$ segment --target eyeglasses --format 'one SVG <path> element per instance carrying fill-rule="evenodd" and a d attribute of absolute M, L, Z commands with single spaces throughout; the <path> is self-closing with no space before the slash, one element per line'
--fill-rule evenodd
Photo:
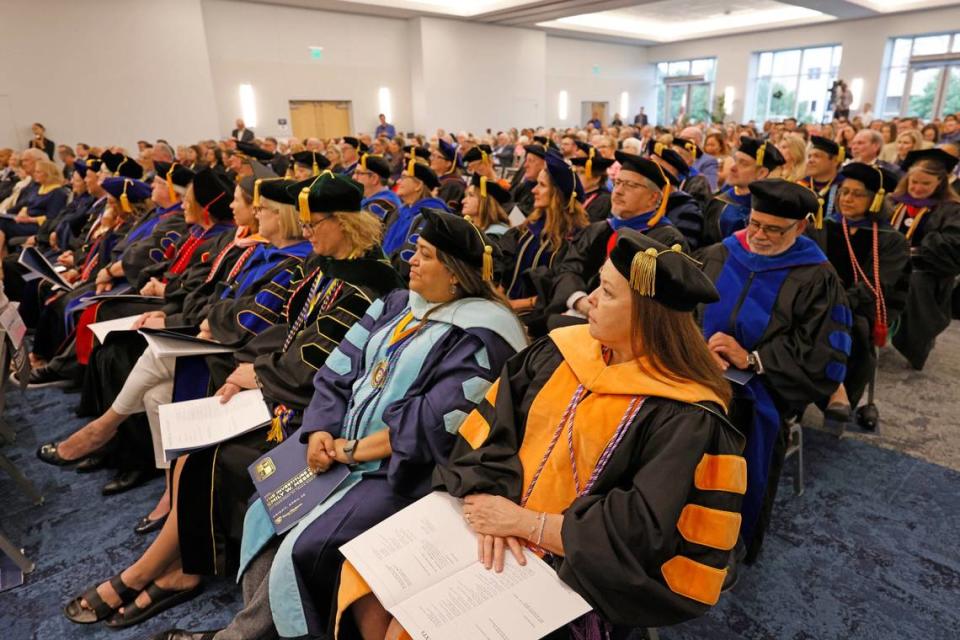
<path fill-rule="evenodd" d="M 303 231 L 307 231 L 311 232 L 316 230 L 316 228 L 324 222 L 333 217 L 331 216 L 326 216 L 320 220 L 316 222 L 305 222 L 301 221 L 300 226 Z"/>
<path fill-rule="evenodd" d="M 839 197 L 843 197 L 848 196 L 855 198 L 865 198 L 869 197 L 869 193 L 863 190 L 849 189 L 850 188 L 841 187 L 837 192 Z"/>
<path fill-rule="evenodd" d="M 784 227 L 772 225 L 767 225 L 761 224 L 753 220 L 750 220 L 747 225 L 750 230 L 754 232 L 762 230 L 765 235 L 774 238 L 781 237 L 790 230 L 798 225 L 799 221 L 793 223 Z"/>
<path fill-rule="evenodd" d="M 649 187 L 642 183 L 617 178 L 613 182 L 614 188 L 621 187 L 632 189 L 649 189 Z"/>

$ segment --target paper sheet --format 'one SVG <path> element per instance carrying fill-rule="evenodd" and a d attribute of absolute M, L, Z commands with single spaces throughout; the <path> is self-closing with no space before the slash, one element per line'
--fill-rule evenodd
<path fill-rule="evenodd" d="M 196 355 L 204 355 L 234 352 L 235 348 L 212 344 L 204 344 L 176 339 L 164 336 L 144 334 L 141 332 L 147 343 L 149 349 L 159 358 L 172 358 Z"/>
<path fill-rule="evenodd" d="M 132 326 L 140 316 L 134 315 L 95 323 L 91 323 L 88 327 L 95 335 L 101 344 L 103 344 L 108 334 L 115 331 L 125 331 L 132 330 Z"/>
<path fill-rule="evenodd" d="M 495 638 L 514 640 L 535 640 L 588 612 L 590 608 L 586 601 L 564 584 L 547 564 L 531 553 L 526 553 L 527 565 L 521 567 L 508 552 L 503 573 L 487 570 L 477 561 L 477 538 L 463 521 L 460 501 L 442 492 L 434 492 L 342 546 L 341 551 L 368 583 L 382 603 L 399 621 L 412 637 L 427 640 L 455 638 L 462 640 L 488 640 Z"/>
<path fill-rule="evenodd" d="M 163 405 L 159 406 L 159 419 L 165 460 L 170 461 L 188 451 L 213 445 L 252 430 L 269 422 L 272 416 L 258 388 L 237 393 L 227 404 L 222 404 L 218 396 Z"/>

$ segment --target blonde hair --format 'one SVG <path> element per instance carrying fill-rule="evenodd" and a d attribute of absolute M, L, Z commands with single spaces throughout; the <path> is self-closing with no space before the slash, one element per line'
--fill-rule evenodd
<path fill-rule="evenodd" d="M 380 243 L 382 238 L 383 226 L 379 218 L 375 215 L 366 211 L 358 212 L 335 212 L 331 214 L 341 229 L 344 239 L 350 250 L 350 254 L 354 256 L 362 256 Z"/>
<path fill-rule="evenodd" d="M 805 178 L 805 161 L 807 144 L 802 137 L 793 135 L 786 135 L 781 139 L 780 144 L 788 150 L 790 156 L 793 160 L 792 165 L 785 164 L 778 167 L 771 171 L 769 177 L 778 177 L 792 182 L 796 182 Z"/>
<path fill-rule="evenodd" d="M 45 159 L 36 161 L 35 171 L 40 170 L 45 174 L 46 178 L 40 184 L 63 184 L 63 178 L 59 168 L 54 162 Z"/>
<path fill-rule="evenodd" d="M 921 134 L 917 130 L 911 129 L 899 133 L 896 137 L 895 142 L 899 143 L 900 138 L 904 136 L 909 136 L 913 141 L 913 147 L 910 151 L 924 149 L 924 140 Z"/>
<path fill-rule="evenodd" d="M 496 199 L 489 195 L 485 199 L 476 193 L 478 201 L 478 208 L 475 223 L 478 228 L 484 231 L 493 224 L 499 223 L 504 224 L 509 226 L 509 217 L 500 204 Z"/>
<path fill-rule="evenodd" d="M 302 239 L 302 233 L 298 209 L 293 204 L 282 203 L 260 196 L 260 206 L 268 208 L 277 212 L 279 217 L 279 226 L 281 237 L 285 240 Z"/>

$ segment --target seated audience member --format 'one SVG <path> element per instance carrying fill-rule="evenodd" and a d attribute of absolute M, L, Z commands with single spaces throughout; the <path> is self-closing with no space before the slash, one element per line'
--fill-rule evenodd
<path fill-rule="evenodd" d="M 892 198 L 895 204 L 891 225 L 906 237 L 909 244 L 912 269 L 906 306 L 897 326 L 892 332 L 892 343 L 907 359 L 914 369 L 922 370 L 933 348 L 937 336 L 949 326 L 951 320 L 950 299 L 956 277 L 960 274 L 960 198 L 950 185 L 950 175 L 959 160 L 941 149 L 912 151 L 905 159 L 904 166 L 907 173 L 900 181 Z"/>
<path fill-rule="evenodd" d="M 461 426 L 449 464 L 438 467 L 436 485 L 463 500 L 463 518 L 478 537 L 478 559 L 488 569 L 500 571 L 509 552 L 523 565 L 528 552 L 542 556 L 565 583 L 590 603 L 593 612 L 548 636 L 552 638 L 626 638 L 634 627 L 665 626 L 700 616 L 719 600 L 729 551 L 735 546 L 740 523 L 739 508 L 747 480 L 742 436 L 723 415 L 731 396 L 729 386 L 707 348 L 691 313 L 697 305 L 716 301 L 718 292 L 689 257 L 629 228 L 622 232 L 601 271 L 600 286 L 590 294 L 589 324 L 555 330 L 509 361 L 495 384 Z M 350 565 L 344 565 L 339 592 L 340 639 L 398 637 L 399 623 L 390 617 Z"/>
<path fill-rule="evenodd" d="M 683 236 L 666 215 L 667 200 L 671 189 L 668 176 L 660 165 L 646 158 L 618 151 L 615 158 L 621 165 L 611 200 L 611 215 L 608 219 L 590 224 L 572 243 L 561 259 L 554 265 L 548 312 L 554 314 L 576 312 L 580 318 L 586 318 L 591 306 L 589 292 L 597 287 L 600 270 L 608 258 L 622 229 L 630 229 L 645 234 L 666 245 L 684 244 Z"/>
<path fill-rule="evenodd" d="M 845 150 L 835 142 L 824 137 L 816 136 L 811 136 L 810 146 L 807 153 L 806 168 L 806 175 L 799 183 L 815 193 L 817 197 L 823 201 L 822 210 L 817 217 L 817 226 L 822 226 L 822 218 L 832 216 L 836 201 L 836 193 L 839 182 L 839 169 L 845 158 Z"/>
<path fill-rule="evenodd" d="M 812 402 L 824 402 L 845 379 L 852 318 L 842 283 L 815 242 L 803 235 L 809 217 L 817 213 L 820 203 L 812 190 L 777 178 L 752 182 L 749 186 L 753 198 L 748 226 L 701 252 L 704 271 L 716 285 L 721 300 L 704 306 L 701 313 L 704 336 L 720 367 L 748 371 L 754 374 L 743 388 L 756 405 L 753 423 L 747 437 L 745 453 L 748 476 L 741 531 L 748 563 L 757 557 L 769 519 L 786 450 L 788 430 L 784 423 Z"/>
<path fill-rule="evenodd" d="M 673 140 L 673 147 L 681 153 L 692 171 L 691 177 L 701 175 L 706 182 L 706 186 L 695 188 L 691 186 L 687 187 L 688 192 L 694 193 L 702 189 L 708 196 L 717 189 L 718 174 L 719 164 L 717 158 L 704 152 L 702 148 L 703 133 L 698 127 L 686 127 Z"/>
<path fill-rule="evenodd" d="M 486 144 L 480 144 L 472 147 L 462 153 L 462 161 L 469 174 L 479 174 L 485 176 L 491 180 L 496 180 L 498 176 L 493 165 L 493 159 L 492 150 L 490 146 Z M 522 171 L 518 171 L 516 175 L 523 176 Z"/>
<path fill-rule="evenodd" d="M 879 158 L 883 145 L 883 137 L 878 131 L 871 129 L 861 129 L 853 138 L 850 147 L 853 161 L 870 165 L 875 165 L 891 172 L 899 179 L 902 175 L 901 169 L 897 166 L 884 161 Z"/>
<path fill-rule="evenodd" d="M 15 161 L 19 157 L 19 167 L 14 167 L 14 173 L 17 179 L 5 200 L 0 201 L 0 214 L 4 213 L 16 215 L 33 200 L 40 187 L 33 177 L 37 162 L 48 160 L 42 151 L 35 149 L 27 149 L 17 156 L 11 158 Z"/>
<path fill-rule="evenodd" d="M 511 195 L 516 207 L 525 215 L 529 216 L 535 207 L 533 190 L 537 184 L 537 178 L 544 168 L 548 151 L 546 147 L 538 143 L 524 145 L 524 159 L 518 174 L 521 178 L 511 190 Z"/>
<path fill-rule="evenodd" d="M 784 164 L 771 173 L 770 177 L 776 177 L 792 182 L 799 182 L 806 176 L 806 149 L 807 145 L 803 138 L 798 135 L 792 134 L 784 137 L 776 146 L 784 159 Z"/>
<path fill-rule="evenodd" d="M 462 215 L 467 218 L 490 239 L 495 242 L 510 229 L 510 221 L 505 209 L 511 203 L 511 195 L 504 185 L 497 181 L 492 181 L 485 177 L 478 174 L 474 174 L 463 198 L 462 205 Z"/>
<path fill-rule="evenodd" d="M 363 186 L 364 194 L 361 209 L 376 215 L 386 229 L 395 221 L 403 204 L 399 196 L 388 187 L 392 171 L 388 161 L 384 157 L 370 154 L 362 154 L 358 166 L 354 171 L 353 178 Z"/>
<path fill-rule="evenodd" d="M 65 613 L 73 622 L 83 623 L 108 619 L 108 626 L 129 627 L 199 593 L 200 574 L 234 575 L 239 561 L 240 522 L 253 488 L 245 468 L 283 436 L 281 424 L 295 430 L 312 393 L 312 377 L 345 334 L 350 323 L 361 317 L 373 299 L 400 284 L 397 276 L 383 260 L 377 243 L 381 229 L 370 214 L 358 212 L 361 187 L 347 178 L 328 173 L 310 182 L 287 184 L 288 190 L 272 193 L 278 199 L 300 203 L 300 194 L 307 188 L 307 210 L 300 209 L 300 222 L 316 256 L 297 269 L 300 277 L 291 282 L 281 323 L 265 329 L 237 352 L 238 364 L 217 392 L 227 401 L 241 389 L 261 386 L 264 396 L 274 409 L 276 427 L 258 429 L 208 450 L 198 451 L 177 460 L 173 474 L 172 509 L 156 540 L 137 561 L 117 576 L 68 603 Z M 208 522 L 214 504 L 217 516 L 207 529 L 193 526 L 200 518 Z M 270 198 L 263 203 L 284 206 Z"/>
<path fill-rule="evenodd" d="M 466 185 L 460 173 L 458 165 L 458 156 L 456 147 L 441 138 L 437 143 L 437 147 L 430 152 L 428 160 L 431 168 L 437 174 L 440 185 L 437 192 L 437 197 L 443 201 L 451 212 L 459 213 L 466 188 Z"/>
<path fill-rule="evenodd" d="M 899 133 L 896 140 L 896 147 L 897 151 L 895 161 L 896 166 L 904 173 L 907 169 L 907 157 L 910 152 L 916 150 L 921 150 L 923 147 L 923 139 L 917 130 L 910 129 Z"/>
<path fill-rule="evenodd" d="M 581 203 L 583 195 L 582 186 L 574 170 L 557 154 L 546 154 L 546 164 L 537 177 L 537 183 L 532 192 L 534 208 L 523 223 L 507 231 L 501 238 L 499 244 L 502 255 L 496 270 L 502 288 L 512 307 L 530 327 L 534 334 L 546 333 L 544 324 L 546 307 L 549 303 L 549 275 L 559 263 L 581 231 L 589 226 L 589 220 Z"/>
<path fill-rule="evenodd" d="M 434 171 L 421 159 L 411 157 L 397 183 L 396 194 L 403 203 L 393 221 L 386 227 L 382 249 L 405 280 L 409 272 L 408 262 L 415 251 L 416 233 L 422 222 L 422 212 L 427 209 L 436 209 L 447 212 L 445 203 L 434 195 L 439 185 L 439 181 Z"/>
<path fill-rule="evenodd" d="M 727 174 L 726 187 L 711 200 L 704 213 L 704 228 L 702 246 L 708 246 L 716 243 L 745 227 L 750 215 L 751 207 L 751 197 L 749 186 L 753 181 L 766 179 L 774 169 L 784 164 L 784 160 L 778 149 L 772 143 L 754 138 L 741 137 L 739 148 L 733 153 L 733 162 Z"/>
<path fill-rule="evenodd" d="M 850 333 L 852 341 L 845 380 L 831 398 L 827 411 L 830 417 L 844 421 L 849 420 L 851 407 L 856 407 L 877 366 L 876 347 L 886 346 L 890 325 L 896 321 L 905 304 L 909 277 L 909 250 L 904 236 L 891 227 L 885 206 L 885 195 L 893 192 L 897 184 L 896 174 L 877 166 L 856 162 L 842 168 L 835 215 L 826 220 L 822 232 L 807 228 L 807 233 L 820 245 L 842 281 L 853 317 Z"/>
<path fill-rule="evenodd" d="M 724 186 L 729 169 L 733 162 L 732 151 L 734 151 L 727 143 L 725 135 L 720 130 L 715 130 L 706 135 L 704 142 L 704 154 L 712 156 L 716 158 L 718 163 L 717 176 L 717 189 Z"/>
<path fill-rule="evenodd" d="M 47 219 L 57 217 L 68 203 L 69 193 L 64 187 L 62 175 L 59 168 L 53 161 L 43 159 L 36 162 L 33 171 L 32 177 L 37 186 L 37 190 L 34 196 L 25 202 L 18 202 L 19 210 L 11 211 L 16 216 L 13 220 L 6 218 L 0 219 L 0 255 L 5 255 L 11 241 L 20 243 L 28 237 L 36 235 L 40 227 Z"/>
<path fill-rule="evenodd" d="M 696 250 L 702 241 L 704 223 L 702 206 L 706 204 L 710 196 L 701 189 L 700 196 L 695 196 L 683 190 L 690 182 L 690 169 L 683 157 L 676 149 L 660 143 L 654 143 L 649 154 L 649 159 L 661 167 L 671 185 L 666 204 L 666 217 L 684 237 L 684 249 Z M 702 177 L 697 177 L 695 184 L 706 185 Z M 702 196 L 708 199 L 701 202 Z"/>
<path fill-rule="evenodd" d="M 584 197 L 583 206 L 591 223 L 605 220 L 609 217 L 611 210 L 611 193 L 607 188 L 607 170 L 615 164 L 615 160 L 602 157 L 593 146 L 582 143 L 581 151 L 586 146 L 586 155 L 582 157 L 575 157 L 569 160 L 575 169 L 584 189 Z"/>
<path fill-rule="evenodd" d="M 348 176 L 351 176 L 359 161 L 359 155 L 368 151 L 368 146 L 356 137 L 352 136 L 344 136 L 339 146 L 342 158 L 340 174 Z"/>
<path fill-rule="evenodd" d="M 292 154 L 292 173 L 291 178 L 297 181 L 302 181 L 317 175 L 331 166 L 331 162 L 329 158 L 318 151 L 302 151 Z"/>

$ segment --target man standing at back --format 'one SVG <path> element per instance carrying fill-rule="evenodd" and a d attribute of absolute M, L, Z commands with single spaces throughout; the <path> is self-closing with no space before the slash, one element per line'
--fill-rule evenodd
<path fill-rule="evenodd" d="M 231 137 L 242 142 L 252 142 L 256 136 L 252 130 L 246 128 L 243 118 L 237 118 L 235 124 L 236 128 L 231 133 Z"/>
<path fill-rule="evenodd" d="M 394 125 L 387 123 L 385 114 L 381 113 L 379 116 L 379 123 L 375 131 L 375 137 L 380 138 L 378 137 L 384 136 L 391 138 L 395 137 L 396 131 Z"/>

